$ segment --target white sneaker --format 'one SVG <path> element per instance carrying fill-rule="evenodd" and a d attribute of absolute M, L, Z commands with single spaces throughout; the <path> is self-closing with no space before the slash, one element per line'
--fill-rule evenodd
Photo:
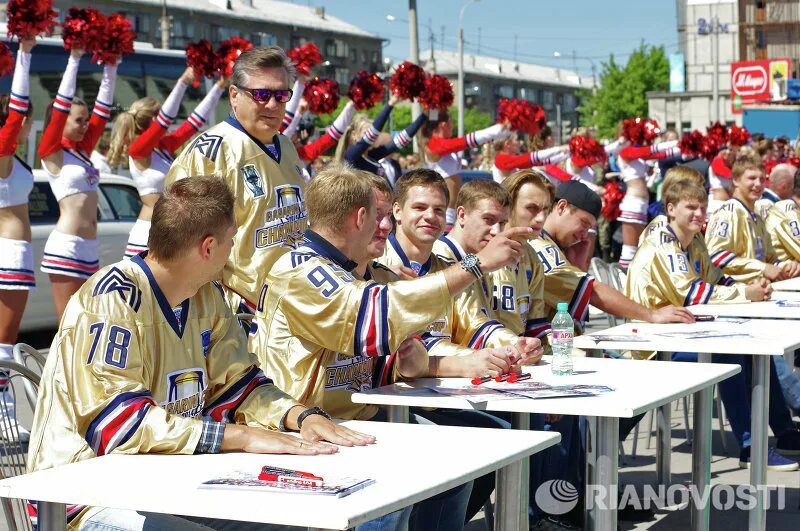
<path fill-rule="evenodd" d="M 16 419 L 0 418 L 0 439 L 9 442 L 29 442 L 30 438 L 30 432 L 16 421 Z"/>

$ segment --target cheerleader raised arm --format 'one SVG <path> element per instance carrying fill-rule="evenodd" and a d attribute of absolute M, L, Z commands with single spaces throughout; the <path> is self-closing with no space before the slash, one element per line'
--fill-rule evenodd
<path fill-rule="evenodd" d="M 117 65 L 105 64 L 100 87 L 91 116 L 84 101 L 75 97 L 78 69 L 83 50 L 72 49 L 56 98 L 46 112 L 44 131 L 38 152 L 53 192 L 59 204 L 60 214 L 55 229 L 50 235 L 45 246 L 41 269 L 50 276 L 57 317 L 60 320 L 67 302 L 86 279 L 99 269 L 99 254 L 97 238 L 97 219 L 99 172 L 90 162 L 90 154 L 109 120 L 117 74 Z"/>

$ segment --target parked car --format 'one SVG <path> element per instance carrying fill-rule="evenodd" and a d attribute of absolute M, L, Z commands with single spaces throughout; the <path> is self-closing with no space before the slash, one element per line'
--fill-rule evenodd
<path fill-rule="evenodd" d="M 34 186 L 29 198 L 29 209 L 32 228 L 32 239 L 37 290 L 30 294 L 21 325 L 21 332 L 53 328 L 58 326 L 50 285 L 49 276 L 39 270 L 45 244 L 57 221 L 59 214 L 58 204 L 51 190 L 46 174 L 41 170 L 34 170 Z M 101 267 L 119 261 L 123 256 L 129 234 L 141 208 L 141 201 L 131 178 L 110 174 L 101 174 L 97 217 L 98 221 L 99 258 Z"/>

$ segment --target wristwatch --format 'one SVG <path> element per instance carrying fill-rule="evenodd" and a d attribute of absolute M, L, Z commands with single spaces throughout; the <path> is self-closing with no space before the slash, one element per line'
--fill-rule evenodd
<path fill-rule="evenodd" d="M 308 416 L 315 415 L 320 415 L 324 417 L 329 420 L 331 419 L 331 416 L 320 407 L 313 407 L 307 409 L 300 413 L 297 419 L 298 428 L 301 428 L 303 422 Z"/>
<path fill-rule="evenodd" d="M 473 274 L 477 279 L 482 279 L 483 273 L 480 267 L 480 261 L 476 254 L 468 253 L 463 258 L 459 263 L 464 270 L 469 272 Z"/>

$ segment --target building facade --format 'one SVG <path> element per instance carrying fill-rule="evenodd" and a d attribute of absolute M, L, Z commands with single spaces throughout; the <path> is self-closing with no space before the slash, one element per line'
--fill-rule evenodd
<path fill-rule="evenodd" d="M 578 125 L 578 103 L 577 91 L 581 88 L 592 88 L 592 79 L 582 78 L 574 71 L 492 57 L 469 54 L 464 54 L 465 107 L 474 107 L 495 117 L 499 99 L 506 98 L 524 99 L 540 104 L 546 112 L 548 124 L 553 130 L 557 140 L 568 138 L 572 129 Z M 428 71 L 443 75 L 453 83 L 454 93 L 458 94 L 458 69 L 459 57 L 457 52 L 434 50 L 432 58 L 430 50 L 420 52 L 422 67 Z"/>

